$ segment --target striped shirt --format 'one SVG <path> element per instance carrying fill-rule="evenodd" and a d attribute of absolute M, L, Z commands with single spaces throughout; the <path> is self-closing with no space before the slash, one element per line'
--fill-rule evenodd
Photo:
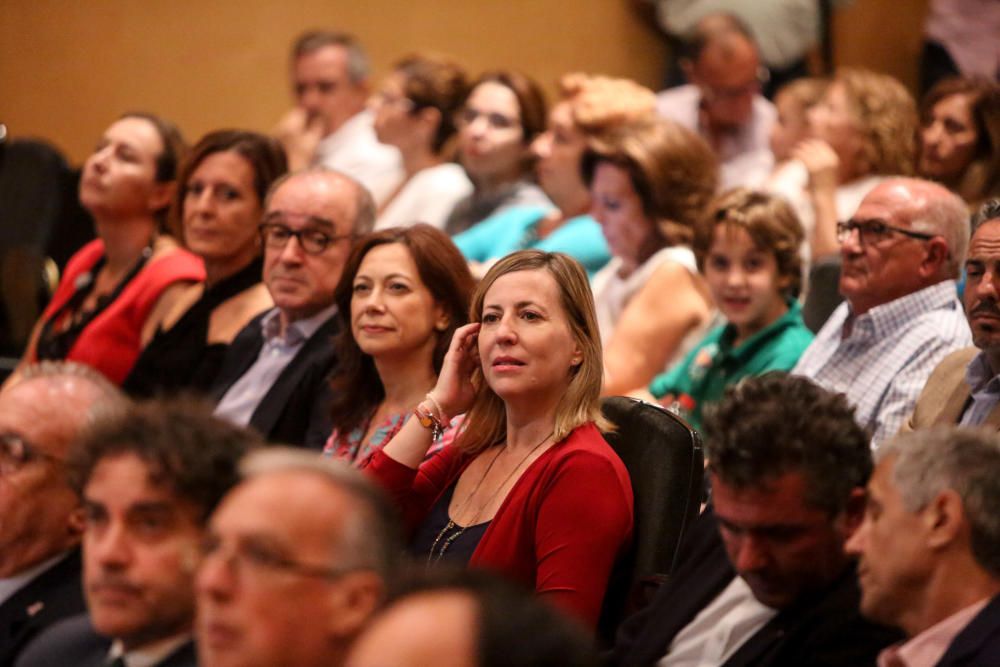
<path fill-rule="evenodd" d="M 844 393 L 855 408 L 857 421 L 871 433 L 873 448 L 896 433 L 913 410 L 917 399 L 933 369 L 948 353 L 971 344 L 971 335 L 953 280 L 946 280 L 872 309 L 860 316 L 852 316 L 848 302 L 839 305 L 791 372 L 809 377 L 828 390 Z"/>

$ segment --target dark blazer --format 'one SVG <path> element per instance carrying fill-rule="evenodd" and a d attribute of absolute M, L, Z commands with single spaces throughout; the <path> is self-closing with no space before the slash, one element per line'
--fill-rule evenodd
<path fill-rule="evenodd" d="M 16 664 L 16 667 L 102 667 L 107 664 L 108 654 L 112 641 L 95 633 L 87 614 L 82 614 L 65 620 L 48 629 L 27 647 Z M 193 641 L 188 641 L 160 662 L 156 667 L 197 667 L 196 653 Z"/>
<path fill-rule="evenodd" d="M 874 666 L 879 650 L 902 638 L 896 631 L 872 624 L 862 618 L 858 610 L 860 595 L 855 572 L 852 566 L 826 589 L 783 610 L 741 646 L 721 667 L 799 667 L 855 667 Z M 663 657 L 676 634 L 682 629 L 729 584 L 736 575 L 727 556 L 714 515 L 709 509 L 694 522 L 685 542 L 678 566 L 647 608 L 623 622 L 608 664 L 636 667 L 654 664 Z"/>
<path fill-rule="evenodd" d="M 954 639 L 941 659 L 934 667 L 995 667 L 1000 665 L 1000 595 L 993 598 Z"/>
<path fill-rule="evenodd" d="M 339 320 L 335 314 L 322 324 L 306 342 L 268 390 L 251 417 L 250 425 L 272 442 L 320 448 L 331 431 L 328 413 L 331 401 L 328 379 L 336 362 L 332 339 L 339 329 Z M 260 322 L 271 310 L 252 319 L 233 340 L 227 351 L 218 377 L 210 393 L 217 403 L 230 387 L 251 368 L 258 358 L 264 341 Z M 308 443 L 307 434 L 314 434 Z M 321 435 L 323 440 L 314 442 Z"/>
<path fill-rule="evenodd" d="M 69 555 L 35 578 L 0 605 L 0 667 L 8 667 L 13 664 L 17 656 L 33 637 L 46 628 L 65 618 L 81 613 L 85 610 L 81 584 L 81 565 L 79 549 L 74 549 Z"/>

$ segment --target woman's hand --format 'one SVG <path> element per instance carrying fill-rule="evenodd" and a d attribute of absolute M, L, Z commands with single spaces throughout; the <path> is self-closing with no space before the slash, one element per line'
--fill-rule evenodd
<path fill-rule="evenodd" d="M 812 192 L 835 192 L 838 185 L 838 177 L 840 162 L 836 153 L 825 141 L 818 139 L 805 139 L 797 144 L 792 150 L 793 157 L 799 160 L 805 165 L 809 175 L 809 187 Z"/>
<path fill-rule="evenodd" d="M 432 390 L 430 394 L 444 412 L 446 417 L 450 419 L 467 411 L 472 404 L 476 391 L 472 383 L 473 374 L 480 364 L 477 343 L 477 336 L 480 329 L 480 323 L 473 323 L 462 326 L 455 331 L 448 351 L 445 356 L 436 386 Z"/>
<path fill-rule="evenodd" d="M 303 109 L 296 107 L 285 114 L 279 122 L 274 131 L 276 137 L 284 148 L 288 159 L 290 173 L 307 167 L 312 161 L 319 144 L 326 133 L 326 125 L 324 120 L 316 114 L 311 115 Z"/>

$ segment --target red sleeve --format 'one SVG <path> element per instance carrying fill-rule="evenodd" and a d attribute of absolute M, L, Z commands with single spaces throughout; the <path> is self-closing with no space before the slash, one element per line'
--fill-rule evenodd
<path fill-rule="evenodd" d="M 539 595 L 583 620 L 591 627 L 596 627 L 607 584 L 613 565 L 631 536 L 633 521 L 632 492 L 623 465 L 615 466 L 611 459 L 599 453 L 582 451 L 571 453 L 549 480 L 539 509 L 535 531 L 535 550 L 537 569 L 535 589 Z"/>

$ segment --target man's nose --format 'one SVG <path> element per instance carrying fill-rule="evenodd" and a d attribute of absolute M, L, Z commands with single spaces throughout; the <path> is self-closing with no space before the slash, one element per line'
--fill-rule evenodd
<path fill-rule="evenodd" d="M 740 539 L 735 555 L 735 559 L 734 566 L 737 572 L 753 572 L 758 571 L 765 567 L 768 561 L 767 553 L 760 540 L 750 535 L 746 535 Z"/>

